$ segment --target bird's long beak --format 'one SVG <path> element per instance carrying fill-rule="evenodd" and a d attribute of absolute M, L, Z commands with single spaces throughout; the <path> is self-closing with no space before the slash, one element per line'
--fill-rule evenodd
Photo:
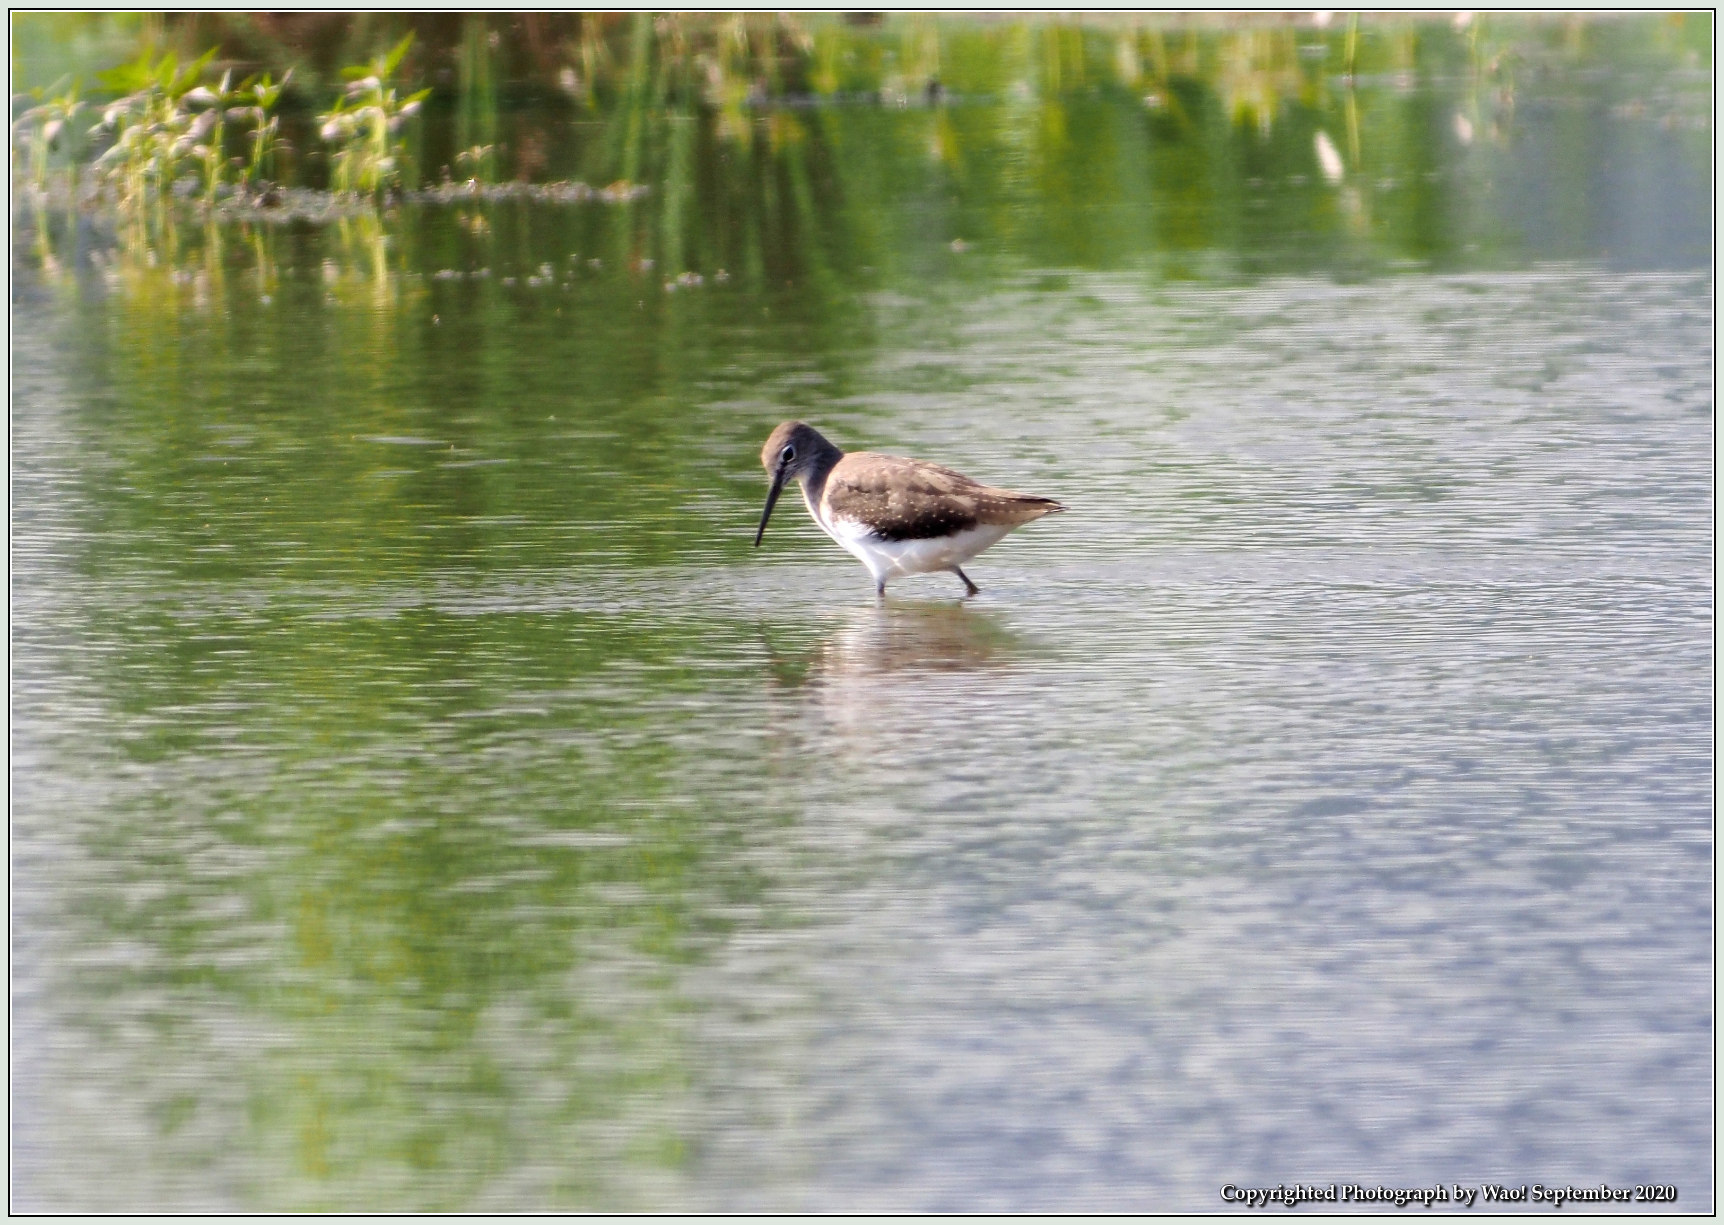
<path fill-rule="evenodd" d="M 776 472 L 767 498 L 754 543 L 754 547 L 759 547 L 770 516 L 786 482 L 785 468 L 781 465 Z"/>

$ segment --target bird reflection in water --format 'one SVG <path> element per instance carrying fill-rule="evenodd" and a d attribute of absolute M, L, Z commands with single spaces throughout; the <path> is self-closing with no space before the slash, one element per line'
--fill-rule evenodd
<path fill-rule="evenodd" d="M 973 727 L 997 697 L 999 687 L 982 679 L 989 673 L 1007 672 L 1034 654 L 1033 645 L 988 614 L 962 604 L 902 604 L 891 602 L 854 610 L 813 647 L 787 653 L 774 647 L 762 626 L 769 663 L 769 707 L 775 707 L 773 736 L 786 754 L 786 770 L 804 769 L 808 752 L 816 753 L 835 766 L 842 762 L 867 767 L 909 768 L 910 761 L 937 745 L 949 744 L 953 726 Z"/>
<path fill-rule="evenodd" d="M 1010 666 L 1029 652 L 1026 640 L 988 614 L 962 604 L 889 603 L 855 610 L 811 650 L 788 652 L 774 646 L 766 626 L 760 628 L 769 663 L 768 673 L 774 688 L 795 689 L 842 680 L 921 672 L 958 672 Z"/>

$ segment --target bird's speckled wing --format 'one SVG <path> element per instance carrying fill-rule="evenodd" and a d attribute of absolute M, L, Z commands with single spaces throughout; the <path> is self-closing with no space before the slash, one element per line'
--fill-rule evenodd
<path fill-rule="evenodd" d="M 894 541 L 946 536 L 981 525 L 1017 526 L 1064 508 L 1051 499 L 985 486 L 953 470 L 926 461 L 862 452 L 846 454 L 829 474 L 822 494 L 823 505 L 829 516 L 869 524 L 880 538 Z"/>

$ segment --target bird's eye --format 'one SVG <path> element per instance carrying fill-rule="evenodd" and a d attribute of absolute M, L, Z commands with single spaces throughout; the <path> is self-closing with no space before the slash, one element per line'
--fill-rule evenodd
<path fill-rule="evenodd" d="M 787 445 L 781 452 L 780 459 L 781 463 L 791 463 L 795 458 L 796 453 L 794 445 Z"/>

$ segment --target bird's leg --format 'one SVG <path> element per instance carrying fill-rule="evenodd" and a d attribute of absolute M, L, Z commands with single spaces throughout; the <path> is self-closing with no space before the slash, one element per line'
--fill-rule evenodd
<path fill-rule="evenodd" d="M 951 569 L 963 582 L 966 588 L 966 592 L 967 596 L 973 596 L 979 594 L 980 590 L 967 576 L 960 567 L 955 566 Z"/>
<path fill-rule="evenodd" d="M 886 593 L 886 587 L 885 578 L 877 579 L 877 599 L 884 601 Z"/>

